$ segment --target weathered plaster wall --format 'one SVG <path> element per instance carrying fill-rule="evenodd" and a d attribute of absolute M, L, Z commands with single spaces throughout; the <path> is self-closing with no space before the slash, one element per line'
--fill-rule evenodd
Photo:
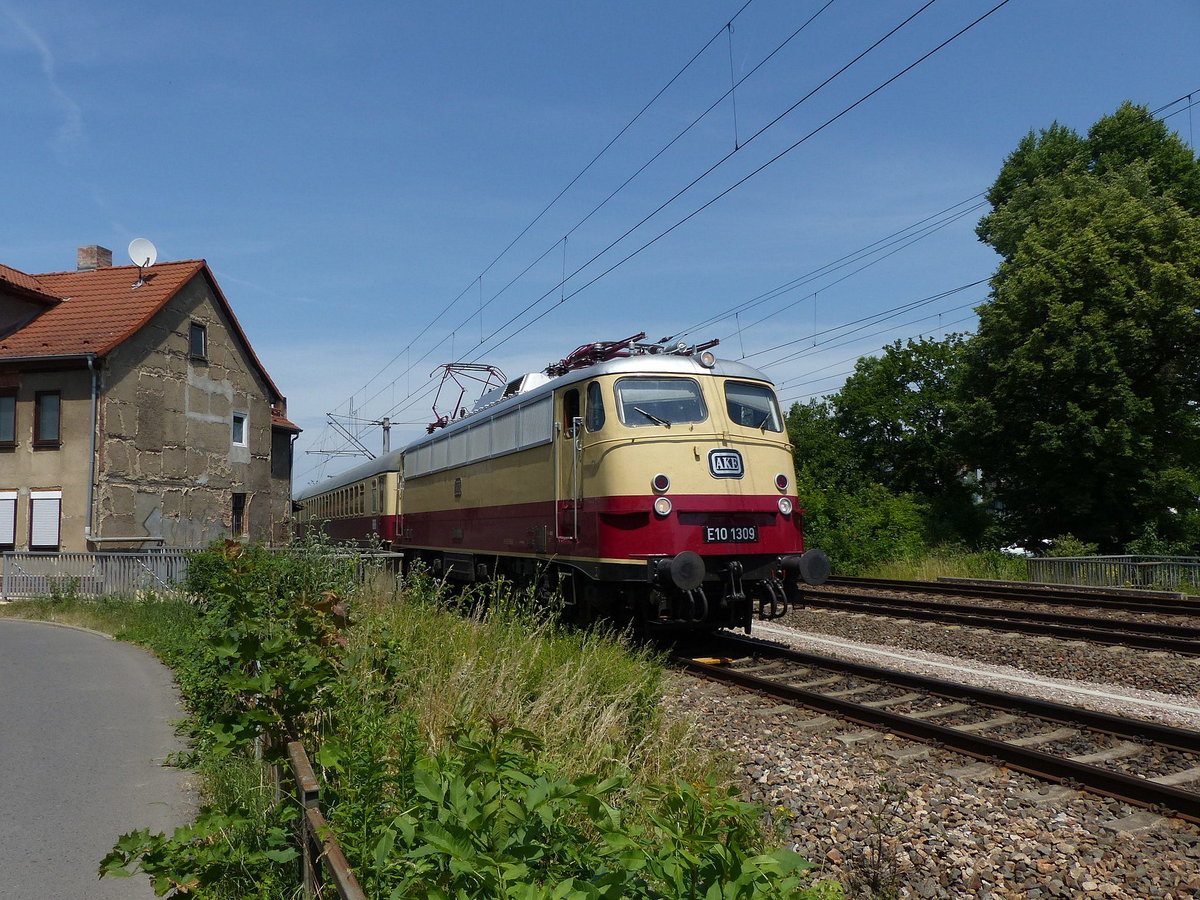
<path fill-rule="evenodd" d="M 193 280 L 133 338 L 109 356 L 102 374 L 100 485 L 97 495 L 98 532 L 102 538 L 146 536 L 161 537 L 167 546 L 193 546 L 231 535 L 232 493 L 246 493 L 246 529 L 251 540 L 270 540 L 280 531 L 288 513 L 289 483 L 271 474 L 270 392 L 253 367 L 203 277 Z M 194 321 L 207 327 L 208 349 L 206 360 L 189 357 L 189 326 Z M 232 418 L 235 412 L 247 414 L 246 446 L 233 445 Z"/>

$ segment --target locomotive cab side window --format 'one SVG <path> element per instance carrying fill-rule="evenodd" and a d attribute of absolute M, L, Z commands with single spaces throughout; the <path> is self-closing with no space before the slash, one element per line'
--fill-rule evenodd
<path fill-rule="evenodd" d="M 578 389 L 570 389 L 563 394 L 563 414 L 562 429 L 564 435 L 574 437 L 574 420 L 580 416 L 580 395 Z"/>
<path fill-rule="evenodd" d="M 669 427 L 674 424 L 704 422 L 708 416 L 700 386 L 694 379 L 681 377 L 635 376 L 618 379 L 615 386 L 618 412 L 623 424 L 630 427 Z"/>
<path fill-rule="evenodd" d="M 594 381 L 588 384 L 585 426 L 588 432 L 597 432 L 603 428 L 605 421 L 605 412 L 600 382 Z"/>
<path fill-rule="evenodd" d="M 783 432 L 782 419 L 774 392 L 767 386 L 748 382 L 728 381 L 724 384 L 727 412 L 730 420 L 733 424 L 762 431 Z"/>

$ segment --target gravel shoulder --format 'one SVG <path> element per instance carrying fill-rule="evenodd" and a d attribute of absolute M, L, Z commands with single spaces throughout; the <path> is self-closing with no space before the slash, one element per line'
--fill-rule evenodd
<path fill-rule="evenodd" d="M 1095 898 L 1189 900 L 1200 897 L 1200 828 L 1113 801 L 1051 785 L 1033 778 L 806 711 L 799 711 L 733 688 L 677 676 L 666 701 L 701 723 L 700 733 L 727 754 L 744 778 L 746 796 L 767 806 L 784 839 L 831 876 L 851 886 L 850 896 L 871 897 L 871 883 L 895 885 L 901 898 Z M 817 632 L 934 654 L 978 660 L 998 667 L 1072 681 L 1085 678 L 1101 688 L 1127 687 L 1194 704 L 1200 668 L 1193 660 L 1128 651 L 1128 657 L 1100 648 L 1041 641 L 802 609 L 783 621 Z"/>

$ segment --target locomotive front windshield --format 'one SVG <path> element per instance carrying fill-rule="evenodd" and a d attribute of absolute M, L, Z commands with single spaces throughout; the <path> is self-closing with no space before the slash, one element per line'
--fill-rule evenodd
<path fill-rule="evenodd" d="M 725 385 L 725 392 L 727 412 L 732 423 L 746 427 L 764 431 L 779 432 L 783 430 L 782 419 L 774 392 L 765 385 L 747 382 L 727 381 Z"/>
<path fill-rule="evenodd" d="M 699 384 L 692 378 L 670 377 L 638 376 L 618 379 L 615 387 L 618 410 L 622 423 L 630 427 L 649 426 L 669 427 L 674 424 L 704 422 L 708 415 Z"/>

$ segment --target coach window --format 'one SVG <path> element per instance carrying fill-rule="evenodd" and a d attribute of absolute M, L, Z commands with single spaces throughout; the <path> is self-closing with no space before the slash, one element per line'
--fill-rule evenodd
<path fill-rule="evenodd" d="M 0 449 L 10 449 L 16 446 L 16 389 L 0 389 Z"/>
<path fill-rule="evenodd" d="M 565 392 L 563 396 L 563 432 L 566 436 L 574 437 L 574 420 L 580 416 L 580 397 L 578 389 L 572 389 Z"/>
<path fill-rule="evenodd" d="M 600 382 L 593 381 L 587 387 L 587 401 L 585 425 L 588 432 L 597 432 L 603 428 L 605 421 L 605 412 Z"/>
<path fill-rule="evenodd" d="M 737 381 L 726 381 L 725 392 L 727 412 L 733 424 L 762 431 L 783 432 L 782 419 L 773 390 L 764 385 Z"/>
<path fill-rule="evenodd" d="M 60 419 L 61 397 L 60 393 L 56 391 L 44 391 L 35 393 L 34 447 L 58 447 L 60 443 Z"/>

